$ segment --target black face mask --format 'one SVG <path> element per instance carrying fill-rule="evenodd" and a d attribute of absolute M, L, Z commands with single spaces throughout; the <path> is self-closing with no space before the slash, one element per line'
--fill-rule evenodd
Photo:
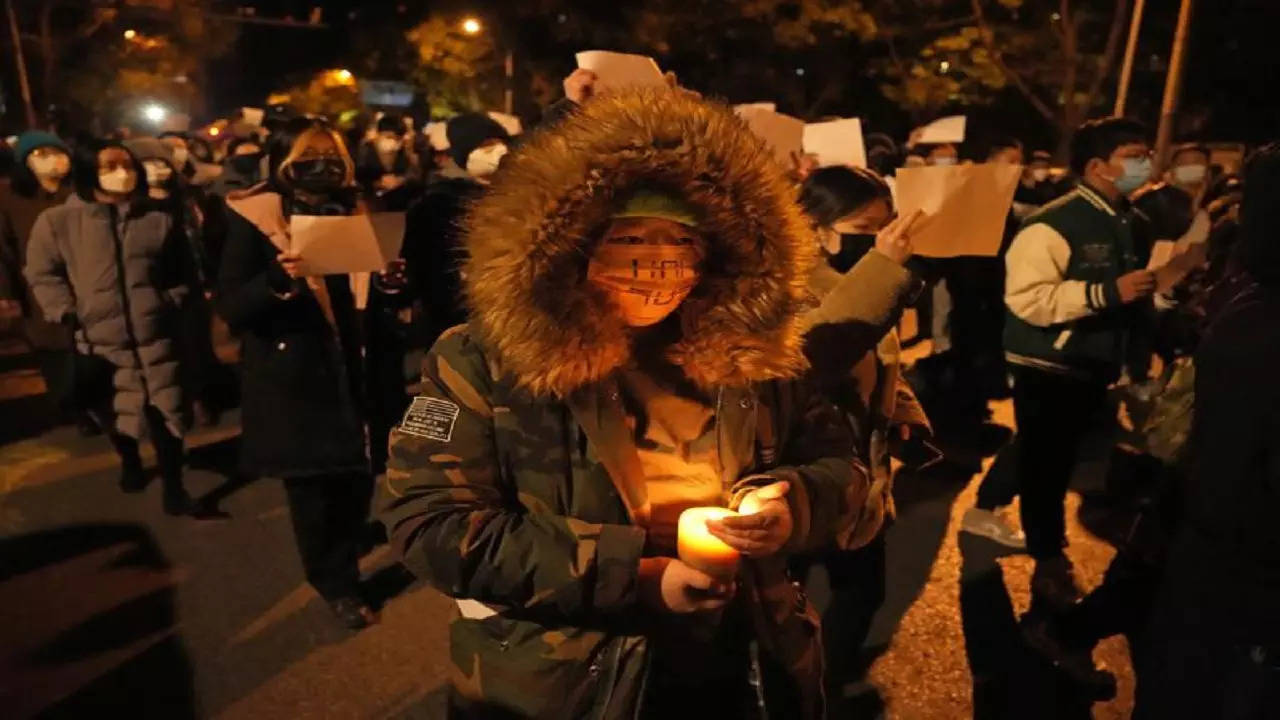
<path fill-rule="evenodd" d="M 289 167 L 292 184 L 296 187 L 305 191 L 318 194 L 326 194 L 335 192 L 341 189 L 346 177 L 346 165 L 338 158 L 320 158 L 312 160 L 301 160 L 293 162 Z"/>
<path fill-rule="evenodd" d="M 239 174 L 252 177 L 256 177 L 258 175 L 260 168 L 261 153 L 252 153 L 248 154 L 234 155 L 229 159 L 230 166 Z"/>
<path fill-rule="evenodd" d="M 875 234 L 841 234 L 840 249 L 837 253 L 828 255 L 827 259 L 830 266 L 841 274 L 847 273 L 862 257 L 874 247 L 875 239 Z"/>

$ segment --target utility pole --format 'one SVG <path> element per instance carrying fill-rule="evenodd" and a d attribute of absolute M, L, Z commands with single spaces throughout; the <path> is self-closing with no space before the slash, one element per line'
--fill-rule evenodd
<path fill-rule="evenodd" d="M 508 49 L 505 56 L 505 78 L 504 101 L 504 112 L 509 115 L 513 114 L 514 98 L 514 50 Z"/>
<path fill-rule="evenodd" d="M 1145 8 L 1145 0 L 1136 0 L 1130 27 L 1127 46 L 1122 66 L 1114 111 L 1115 117 L 1123 117 L 1125 113 L 1133 66 L 1140 30 Z"/>
<path fill-rule="evenodd" d="M 16 67 L 19 80 L 21 94 L 24 99 L 26 119 L 29 128 L 34 129 L 36 125 L 36 116 L 32 100 L 26 65 L 21 43 L 21 38 L 13 5 L 11 0 L 6 0 L 6 9 L 14 51 Z"/>
<path fill-rule="evenodd" d="M 1193 0 L 1182 0 L 1167 74 L 1159 126 L 1157 132 L 1155 160 L 1158 172 L 1163 171 L 1167 153 L 1172 141 L 1174 116 L 1178 107 L 1182 81 L 1190 22 L 1193 9 Z"/>

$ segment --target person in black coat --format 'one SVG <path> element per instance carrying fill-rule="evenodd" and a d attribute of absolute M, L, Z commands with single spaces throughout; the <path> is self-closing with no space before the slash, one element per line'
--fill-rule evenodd
<path fill-rule="evenodd" d="M 399 116 L 389 113 L 378 120 L 374 137 L 361 142 L 356 153 L 356 178 L 371 206 L 380 211 L 405 211 L 411 200 L 419 194 L 421 187 L 419 182 L 420 170 L 412 146 L 405 143 L 405 128 Z"/>
<path fill-rule="evenodd" d="M 1280 143 L 1260 150 L 1247 164 L 1236 257 L 1241 274 L 1217 289 L 1227 295 L 1211 316 L 1196 355 L 1195 407 L 1190 438 L 1190 470 L 1183 496 L 1181 529 L 1170 553 L 1152 624 L 1150 654 L 1140 670 L 1135 718 L 1274 718 L 1280 699 L 1280 627 L 1275 611 L 1280 605 L 1280 384 L 1274 375 L 1280 363 L 1280 208 Z"/>
<path fill-rule="evenodd" d="M 289 252 L 289 216 L 350 214 L 356 210 L 353 164 L 339 135 L 320 122 L 299 118 L 273 136 L 269 150 L 269 181 L 228 198 L 228 236 L 218 280 L 217 308 L 243 341 L 243 462 L 250 473 L 283 478 L 306 577 L 346 625 L 354 629 L 367 625 L 374 616 L 359 595 L 358 539 L 365 526 L 372 490 L 371 460 L 366 447 L 369 375 L 366 369 L 365 317 L 398 307 L 405 282 L 402 262 L 394 262 L 381 274 L 306 276 L 298 255 Z"/>
<path fill-rule="evenodd" d="M 446 130 L 452 158 L 462 171 L 443 172 L 427 188 L 422 198 L 407 213 L 405 237 L 402 252 L 407 264 L 412 295 L 422 302 L 425 318 L 423 344 L 429 348 L 443 331 L 467 321 L 467 314 L 462 297 L 459 268 L 463 259 L 463 250 L 458 226 L 468 204 L 483 192 L 488 180 L 509 148 L 510 136 L 502 126 L 487 116 L 479 113 L 460 115 L 450 120 Z"/>

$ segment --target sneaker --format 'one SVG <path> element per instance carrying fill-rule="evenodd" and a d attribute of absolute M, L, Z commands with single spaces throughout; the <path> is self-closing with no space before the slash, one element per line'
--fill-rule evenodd
<path fill-rule="evenodd" d="M 1031 583 L 1032 605 L 1033 609 L 1042 606 L 1054 613 L 1065 612 L 1081 600 L 1082 594 L 1075 580 L 1071 563 L 1064 555 L 1036 561 Z"/>
<path fill-rule="evenodd" d="M 330 608 L 336 617 L 343 626 L 351 630 L 358 630 L 363 629 L 376 622 L 376 617 L 372 610 L 362 601 L 353 597 L 343 597 L 329 602 Z"/>
<path fill-rule="evenodd" d="M 987 538 L 1012 549 L 1021 550 L 1026 550 L 1026 539 L 1024 533 L 1011 527 L 997 514 L 993 511 L 973 507 L 967 510 L 962 518 L 961 531 L 971 534 Z"/>

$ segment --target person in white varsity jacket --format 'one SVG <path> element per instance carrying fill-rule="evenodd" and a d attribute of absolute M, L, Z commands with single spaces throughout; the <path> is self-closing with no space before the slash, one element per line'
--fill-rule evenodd
<path fill-rule="evenodd" d="M 1117 117 L 1086 122 L 1075 132 L 1071 144 L 1071 168 L 1081 180 L 1078 187 L 1028 218 L 1007 252 L 1005 301 L 1009 314 L 1004 333 L 1005 355 L 1014 376 L 1014 407 L 1019 436 L 1017 461 L 1022 520 L 1029 552 L 1036 561 L 1032 584 L 1033 605 L 1062 610 L 1081 597 L 1064 553 L 1064 498 L 1080 441 L 1105 408 L 1106 387 L 1119 376 L 1133 314 L 1126 306 L 1153 294 L 1155 275 L 1137 267 L 1125 197 L 1146 182 L 1152 171 L 1146 131 L 1139 123 Z"/>

